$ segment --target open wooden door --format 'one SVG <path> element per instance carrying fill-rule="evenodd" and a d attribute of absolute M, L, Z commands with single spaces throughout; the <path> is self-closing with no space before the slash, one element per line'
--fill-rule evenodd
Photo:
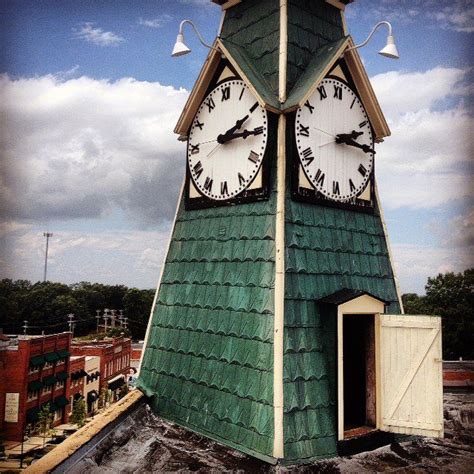
<path fill-rule="evenodd" d="M 380 398 L 379 425 L 382 430 L 397 433 L 438 437 L 443 437 L 443 403 L 442 370 L 441 318 L 428 316 L 394 315 L 381 314 L 379 347 L 380 361 Z"/>

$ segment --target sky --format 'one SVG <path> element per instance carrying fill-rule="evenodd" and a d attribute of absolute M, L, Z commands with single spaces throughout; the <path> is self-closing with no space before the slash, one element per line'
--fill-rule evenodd
<path fill-rule="evenodd" d="M 53 232 L 49 247 L 48 280 L 69 283 L 87 281 L 147 288 L 156 287 L 185 168 L 185 144 L 178 142 L 172 131 L 208 52 L 188 29 L 184 33 L 193 53 L 177 59 L 170 56 L 181 19 L 192 19 L 208 42 L 214 41 L 222 12 L 208 0 L 7 0 L 0 3 L 0 240 L 0 278 L 43 280 L 45 245 L 44 231 Z M 385 59 L 375 53 L 384 46 L 385 32 L 380 30 L 360 53 L 393 135 L 377 146 L 376 175 L 401 291 L 423 293 L 427 278 L 448 271 L 459 272 L 474 265 L 473 160 L 473 63 L 474 3 L 468 0 L 357 0 L 345 10 L 348 28 L 356 43 L 364 40 L 377 20 L 391 20 L 401 58 L 397 61 Z"/>

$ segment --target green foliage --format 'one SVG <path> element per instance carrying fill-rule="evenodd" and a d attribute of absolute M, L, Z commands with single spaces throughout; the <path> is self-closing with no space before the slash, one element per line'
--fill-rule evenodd
<path fill-rule="evenodd" d="M 38 416 L 37 428 L 39 432 L 44 437 L 50 433 L 53 420 L 54 416 L 50 411 L 50 406 L 48 402 L 47 404 L 43 405 L 40 410 Z"/>
<path fill-rule="evenodd" d="M 84 426 L 87 413 L 86 412 L 86 404 L 83 398 L 73 401 L 73 408 L 70 420 L 73 424 L 77 424 L 79 428 L 80 427 Z"/>
<path fill-rule="evenodd" d="M 23 320 L 27 320 L 30 328 L 29 334 L 39 334 L 43 330 L 47 333 L 54 333 L 68 330 L 67 314 L 74 313 L 76 321 L 74 335 L 79 336 L 95 333 L 96 325 L 96 309 L 102 311 L 106 308 L 119 310 L 124 309 L 124 316 L 128 318 L 130 332 L 124 331 L 125 335 L 130 335 L 135 339 L 143 339 L 154 296 L 154 290 L 141 290 L 134 288 L 130 289 L 122 285 L 107 285 L 96 283 L 82 282 L 69 285 L 51 282 L 38 282 L 33 284 L 25 280 L 2 279 L 0 283 L 0 320 L 5 333 L 22 333 Z M 107 335 L 120 335 L 121 328 L 116 333 Z"/>
<path fill-rule="evenodd" d="M 406 294 L 402 297 L 406 314 L 417 314 L 438 315 L 442 317 L 443 333 L 443 358 L 447 360 L 461 358 L 470 360 L 474 359 L 474 342 L 473 338 L 474 330 L 474 269 L 470 269 L 458 274 L 451 273 L 441 274 L 429 279 L 425 288 L 427 296 L 421 296 L 414 294 Z"/>

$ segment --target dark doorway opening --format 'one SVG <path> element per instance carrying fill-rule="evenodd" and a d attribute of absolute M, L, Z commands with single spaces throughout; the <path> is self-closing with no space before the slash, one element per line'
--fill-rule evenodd
<path fill-rule="evenodd" d="M 344 438 L 360 435 L 375 428 L 376 424 L 376 395 L 375 372 L 375 338 L 374 315 L 344 315 L 343 320 L 343 369 L 344 391 Z"/>

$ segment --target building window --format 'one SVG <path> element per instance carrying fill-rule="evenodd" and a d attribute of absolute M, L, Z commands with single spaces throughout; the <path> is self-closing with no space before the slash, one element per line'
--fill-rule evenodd
<path fill-rule="evenodd" d="M 52 386 L 51 385 L 43 387 L 42 391 L 42 395 L 43 394 L 51 393 L 52 391 Z"/>
<path fill-rule="evenodd" d="M 31 374 L 38 373 L 40 369 L 39 370 L 39 366 L 30 366 L 29 368 L 29 372 L 27 373 Z"/>
<path fill-rule="evenodd" d="M 46 362 L 44 366 L 44 369 L 49 369 L 53 367 L 53 363 L 51 362 Z"/>
<path fill-rule="evenodd" d="M 63 381 L 58 381 L 55 386 L 56 391 L 57 390 L 63 388 L 64 388 L 65 384 L 65 382 Z"/>
<path fill-rule="evenodd" d="M 31 401 L 37 399 L 39 395 L 39 390 L 36 390 L 32 391 L 28 391 L 27 397 L 27 401 Z"/>
<path fill-rule="evenodd" d="M 61 419 L 62 415 L 62 411 L 61 409 L 54 411 L 54 420 L 52 421 L 57 421 Z"/>

